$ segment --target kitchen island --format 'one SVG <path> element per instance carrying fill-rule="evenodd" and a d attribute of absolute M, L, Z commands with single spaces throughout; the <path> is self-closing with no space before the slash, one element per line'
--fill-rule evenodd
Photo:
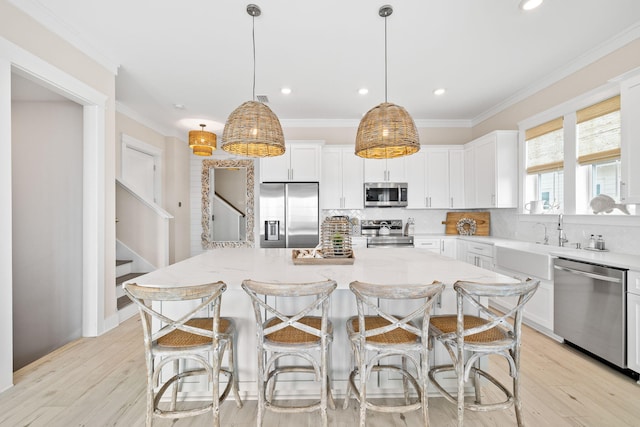
<path fill-rule="evenodd" d="M 334 325 L 334 341 L 332 347 L 332 387 L 336 397 L 344 396 L 349 369 L 350 349 L 346 334 L 345 325 L 347 319 L 356 313 L 355 298 L 348 289 L 349 283 L 356 280 L 373 283 L 390 284 L 429 284 L 437 280 L 447 285 L 435 309 L 435 313 L 455 313 L 455 295 L 451 285 L 458 280 L 462 280 L 486 283 L 514 283 L 515 279 L 422 249 L 363 249 L 354 251 L 354 265 L 293 265 L 291 249 L 228 248 L 209 250 L 199 255 L 139 277 L 132 281 L 142 285 L 171 286 L 183 286 L 214 282 L 220 280 L 226 283 L 228 287 L 222 298 L 222 315 L 236 318 L 238 333 L 238 374 L 240 391 L 245 396 L 255 399 L 256 355 L 256 332 L 255 321 L 250 299 L 241 288 L 242 281 L 246 279 L 275 282 L 312 282 L 330 279 L 337 281 L 338 287 L 331 297 L 331 319 Z M 304 381 L 292 381 L 287 389 L 291 396 L 303 396 L 309 392 L 309 384 Z M 436 348 L 432 355 L 432 363 L 440 364 L 449 363 L 449 357 L 442 349 Z M 384 377 L 380 379 L 376 394 L 386 397 L 385 387 L 398 380 Z M 207 393 L 199 383 L 190 388 L 186 386 L 183 391 L 196 395 Z M 172 310 L 176 307 L 163 306 L 161 310 Z"/>

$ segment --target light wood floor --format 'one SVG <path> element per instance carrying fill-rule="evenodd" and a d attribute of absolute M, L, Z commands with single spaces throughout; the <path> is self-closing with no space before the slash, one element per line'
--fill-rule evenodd
<path fill-rule="evenodd" d="M 142 339 L 139 321 L 136 316 L 101 337 L 80 339 L 15 373 L 13 388 L 0 394 L 0 426 L 65 426 L 144 426 L 145 398 L 144 394 L 145 380 Z M 640 426 L 640 387 L 632 380 L 593 360 L 530 329 L 525 328 L 523 342 L 522 377 L 525 418 L 528 426 L 591 426 L 595 427 Z M 255 427 L 256 411 L 255 401 L 247 401 L 240 411 L 231 400 L 223 404 L 221 425 L 227 427 Z M 420 426 L 420 416 L 416 411 L 408 414 L 390 414 L 368 413 L 368 427 Z M 466 413 L 466 426 L 515 426 L 514 412 L 510 411 L 484 413 Z M 431 426 L 455 426 L 455 407 L 441 398 L 429 398 Z M 267 412 L 264 426 L 317 426 L 319 418 L 316 414 L 279 415 Z M 357 425 L 357 405 L 352 403 L 348 410 L 329 411 L 330 426 L 348 427 Z M 158 421 L 157 426 L 210 426 L 211 416 L 204 415 L 177 421 Z"/>

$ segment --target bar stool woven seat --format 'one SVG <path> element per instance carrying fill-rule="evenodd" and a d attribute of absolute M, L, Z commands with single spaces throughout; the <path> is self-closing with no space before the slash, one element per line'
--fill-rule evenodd
<path fill-rule="evenodd" d="M 421 409 L 425 426 L 429 426 L 427 392 L 429 364 L 429 353 L 428 336 L 430 313 L 435 299 L 442 291 L 444 286 L 439 283 L 428 285 L 385 285 L 365 283 L 356 281 L 350 284 L 350 288 L 356 299 L 358 315 L 347 320 L 347 332 L 352 349 L 352 367 L 349 377 L 344 405 L 344 410 L 348 407 L 351 394 L 360 404 L 359 427 L 366 427 L 366 410 L 403 413 L 407 411 Z M 375 404 L 367 399 L 367 383 L 373 372 L 390 371 L 402 376 L 402 389 L 404 400 L 402 404 Z M 410 398 L 409 382 L 417 394 L 417 400 Z"/>
<path fill-rule="evenodd" d="M 266 411 L 297 413 L 319 411 L 321 424 L 326 427 L 328 423 L 327 407 L 335 408 L 331 392 L 329 379 L 330 365 L 330 347 L 333 337 L 333 327 L 329 319 L 329 297 L 336 287 L 336 282 L 331 280 L 311 283 L 273 283 L 244 280 L 242 287 L 252 299 L 257 326 L 258 400 L 257 427 L 261 427 Z M 320 383 L 319 400 L 307 405 L 288 406 L 275 402 L 276 382 L 281 374 L 313 374 L 315 381 Z"/>
<path fill-rule="evenodd" d="M 233 319 L 220 317 L 220 308 L 221 296 L 227 286 L 222 281 L 203 285 L 176 287 L 165 287 L 143 286 L 130 283 L 124 284 L 124 291 L 139 308 L 143 332 L 147 373 L 147 401 L 146 426 L 151 427 L 155 418 L 176 419 L 212 412 L 214 426 L 219 426 L 219 405 L 232 390 L 238 407 L 243 407 L 238 391 L 235 358 L 235 324 Z M 211 394 L 210 400 L 194 408 L 193 405 L 182 405 L 178 400 L 178 393 L 181 382 L 184 378 L 205 375 Z M 173 316 L 154 310 L 154 302 L 174 302 L 182 307 L 181 313 Z M 227 377 L 226 385 L 220 394 L 220 372 Z M 221 363 L 226 350 L 228 354 L 228 368 L 222 368 Z M 171 389 L 171 399 L 167 404 L 162 397 Z M 187 309 L 182 305 L 185 301 L 194 301 Z M 156 320 L 160 326 L 153 326 Z M 209 317 L 196 317 L 205 314 Z"/>
<path fill-rule="evenodd" d="M 457 405 L 458 426 L 462 427 L 464 423 L 464 410 L 482 411 L 503 410 L 514 406 L 518 426 L 522 427 L 524 423 L 521 404 L 519 378 L 522 314 L 526 303 L 531 299 L 538 287 L 539 282 L 530 280 L 516 284 L 484 284 L 458 281 L 454 285 L 457 304 L 457 313 L 453 315 L 433 316 L 430 320 L 430 331 L 431 339 L 443 343 L 454 364 L 434 367 L 429 372 L 430 381 L 447 400 Z M 490 355 L 498 355 L 506 359 L 513 382 L 512 391 L 501 383 L 484 368 L 480 365 L 481 358 Z M 501 391 L 506 399 L 496 402 L 482 402 L 481 383 L 482 378 Z M 510 298 L 518 301 L 507 313 L 496 313 L 481 301 L 489 299 Z M 457 395 L 453 396 L 440 383 L 439 375 L 445 372 L 454 372 L 457 378 Z M 469 382 L 471 375 L 476 400 L 465 402 L 465 383 Z M 478 316 L 466 314 L 476 310 Z"/>

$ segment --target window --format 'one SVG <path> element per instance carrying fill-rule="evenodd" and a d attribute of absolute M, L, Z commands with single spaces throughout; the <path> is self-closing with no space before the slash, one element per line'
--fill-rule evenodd
<path fill-rule="evenodd" d="M 544 200 L 544 210 L 549 211 L 562 211 L 563 205 L 563 169 L 564 165 L 563 118 L 558 118 L 525 131 L 526 149 L 526 200 Z"/>
<path fill-rule="evenodd" d="M 578 201 L 584 201 L 578 204 L 577 209 L 579 213 L 585 213 L 589 211 L 588 202 L 594 197 L 600 194 L 605 194 L 613 198 L 618 203 L 620 199 L 620 189 L 619 184 L 621 179 L 620 158 L 620 143 L 621 139 L 620 122 L 620 97 L 616 96 L 580 110 L 576 112 L 577 126 L 578 177 L 583 176 L 584 180 L 579 180 L 577 189 Z M 585 193 L 583 198 L 581 193 Z"/>

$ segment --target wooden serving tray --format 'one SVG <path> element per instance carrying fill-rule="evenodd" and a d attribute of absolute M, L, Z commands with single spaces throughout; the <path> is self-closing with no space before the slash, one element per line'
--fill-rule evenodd
<path fill-rule="evenodd" d="M 478 211 L 474 212 L 446 212 L 446 220 L 441 223 L 446 225 L 445 230 L 445 234 L 450 235 L 455 235 L 459 234 L 457 228 L 458 221 L 463 218 L 468 218 L 476 221 L 476 231 L 474 235 L 481 236 L 488 236 L 490 232 L 490 212 L 482 212 Z"/>
<path fill-rule="evenodd" d="M 300 250 L 292 250 L 292 260 L 294 265 L 350 265 L 354 264 L 355 258 L 352 250 L 352 257 L 348 257 L 322 258 L 297 258 Z"/>

